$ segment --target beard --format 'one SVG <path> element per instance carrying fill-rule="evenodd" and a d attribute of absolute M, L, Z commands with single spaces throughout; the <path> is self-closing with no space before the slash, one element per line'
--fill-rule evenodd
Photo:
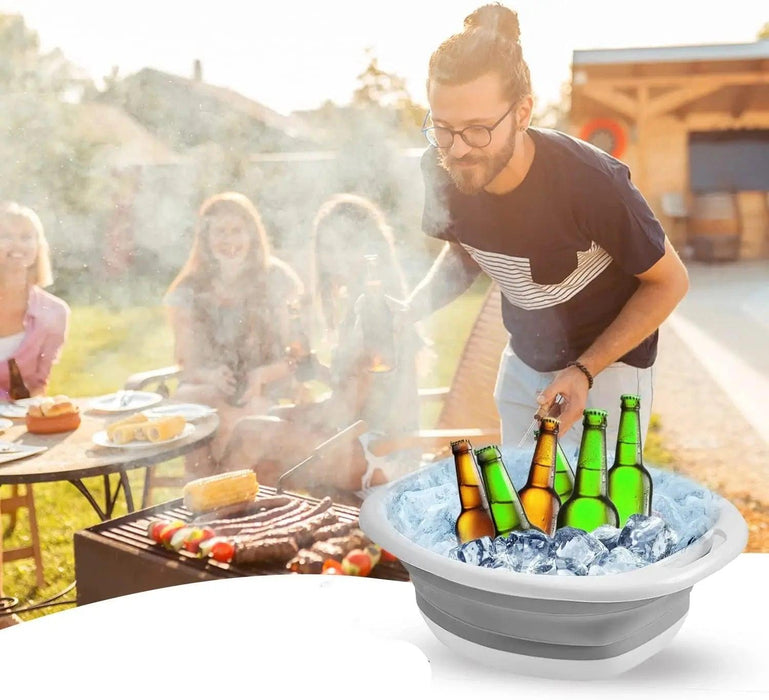
<path fill-rule="evenodd" d="M 464 194 L 472 195 L 478 193 L 496 178 L 500 174 L 514 154 L 516 145 L 516 131 L 513 130 L 508 140 L 496 155 L 472 155 L 473 151 L 459 159 L 451 157 L 447 152 L 440 152 L 440 164 L 448 173 L 457 189 Z M 478 152 L 483 149 L 473 149 Z"/>

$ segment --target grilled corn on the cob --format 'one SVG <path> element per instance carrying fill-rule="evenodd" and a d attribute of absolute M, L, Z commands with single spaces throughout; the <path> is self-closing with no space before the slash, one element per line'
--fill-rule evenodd
<path fill-rule="evenodd" d="M 259 489 L 255 473 L 250 470 L 238 470 L 201 478 L 188 482 L 183 488 L 183 497 L 185 506 L 195 513 L 199 513 L 230 505 L 254 500 Z"/>

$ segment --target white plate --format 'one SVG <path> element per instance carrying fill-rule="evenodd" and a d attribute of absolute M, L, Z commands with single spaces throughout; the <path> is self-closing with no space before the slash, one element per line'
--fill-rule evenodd
<path fill-rule="evenodd" d="M 193 421 L 216 413 L 216 409 L 206 405 L 200 404 L 174 404 L 147 409 L 144 413 L 149 419 L 163 418 L 172 415 L 181 415 L 188 421 Z"/>
<path fill-rule="evenodd" d="M 135 440 L 131 442 L 123 444 L 115 444 L 108 438 L 106 430 L 99 431 L 93 435 L 92 440 L 96 445 L 119 449 L 144 449 L 157 446 L 170 444 L 181 440 L 192 434 L 196 429 L 194 425 L 187 423 L 181 434 L 173 438 L 164 441 L 152 442 L 141 440 Z"/>
<path fill-rule="evenodd" d="M 16 460 L 46 451 L 48 448 L 44 446 L 32 446 L 16 443 L 0 442 L 0 464 Z"/>
<path fill-rule="evenodd" d="M 39 402 L 40 399 L 23 399 L 13 402 L 4 402 L 0 403 L 0 416 L 17 419 L 26 417 L 28 406 L 36 402 Z"/>
<path fill-rule="evenodd" d="M 9 428 L 13 427 L 13 425 L 14 425 L 12 421 L 5 418 L 0 418 L 0 431 L 3 431 Z"/>
<path fill-rule="evenodd" d="M 118 413 L 130 411 L 138 411 L 161 402 L 164 398 L 159 394 L 151 392 L 135 391 L 130 390 L 128 391 L 121 391 L 92 399 L 89 405 L 89 410 L 104 413 Z"/>

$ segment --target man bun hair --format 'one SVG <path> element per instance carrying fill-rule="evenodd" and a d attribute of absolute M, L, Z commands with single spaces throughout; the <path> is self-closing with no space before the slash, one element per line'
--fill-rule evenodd
<path fill-rule="evenodd" d="M 502 36 L 515 43 L 520 43 L 520 28 L 517 13 L 505 7 L 499 3 L 492 3 L 480 7 L 465 18 L 464 27 L 466 31 L 474 28 L 481 29 L 486 29 Z"/>
<path fill-rule="evenodd" d="M 517 13 L 499 3 L 480 6 L 464 19 L 463 30 L 445 40 L 431 56 L 429 64 L 427 88 L 429 93 L 431 83 L 458 85 L 470 82 L 488 73 L 495 73 L 500 77 L 505 97 L 514 102 L 531 93 L 531 82 L 529 69 L 523 57 L 520 42 L 520 27 Z"/>

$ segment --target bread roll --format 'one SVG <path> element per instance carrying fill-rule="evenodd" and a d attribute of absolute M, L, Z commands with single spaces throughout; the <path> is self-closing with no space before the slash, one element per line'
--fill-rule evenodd
<path fill-rule="evenodd" d="M 73 413 L 77 412 L 77 408 L 75 406 L 69 399 L 65 401 L 55 402 L 50 406 L 41 404 L 41 410 L 46 417 L 54 417 Z"/>
<path fill-rule="evenodd" d="M 186 420 L 183 416 L 177 415 L 173 415 L 151 422 L 147 425 L 142 426 L 144 438 L 152 442 L 158 442 L 171 439 L 176 437 L 182 433 L 186 424 Z"/>

